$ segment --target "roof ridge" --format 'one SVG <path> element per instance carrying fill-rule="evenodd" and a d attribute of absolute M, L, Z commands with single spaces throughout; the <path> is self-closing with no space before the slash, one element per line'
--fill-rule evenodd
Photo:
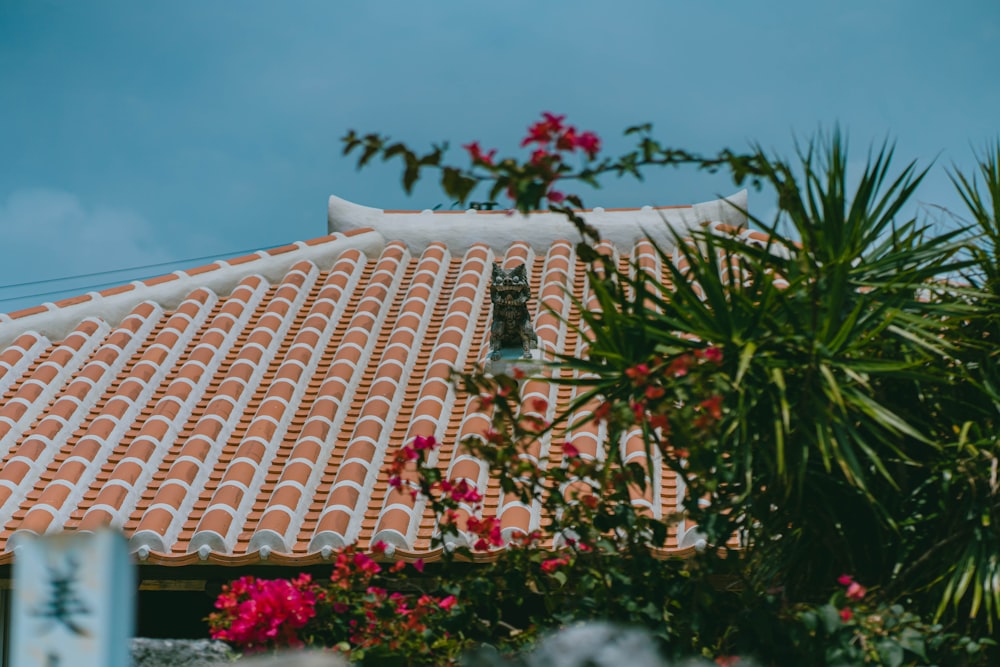
<path fill-rule="evenodd" d="M 0 346 L 6 346 L 26 332 L 33 332 L 58 342 L 85 318 L 96 317 L 114 326 L 123 320 L 139 302 L 150 301 L 169 310 L 180 304 L 189 293 L 198 288 L 204 288 L 221 295 L 229 294 L 247 275 L 259 274 L 270 282 L 280 280 L 291 266 L 302 260 L 329 262 L 346 249 L 358 249 L 368 255 L 377 255 L 385 245 L 386 239 L 374 229 L 360 227 L 286 245 L 163 275 L 141 281 L 137 280 L 101 291 L 96 291 L 0 315 Z"/>
<path fill-rule="evenodd" d="M 427 209 L 420 211 L 383 210 L 362 205 L 331 195 L 328 204 L 328 230 L 332 233 L 368 228 L 378 231 L 387 239 L 402 241 L 417 254 L 436 241 L 446 240 L 452 252 L 464 252 L 476 243 L 483 243 L 498 253 L 510 245 L 511 238 L 523 240 L 536 250 L 546 250 L 554 241 L 575 239 L 578 234 L 563 214 L 549 211 L 536 211 L 525 214 L 513 211 L 434 211 Z M 683 206 L 646 206 L 639 208 L 592 208 L 579 211 L 588 224 L 598 229 L 602 238 L 610 240 L 619 250 L 627 251 L 641 238 L 649 236 L 664 248 L 673 248 L 675 233 L 682 233 L 705 223 L 719 223 L 739 228 L 747 226 L 747 189 L 727 197 Z"/>

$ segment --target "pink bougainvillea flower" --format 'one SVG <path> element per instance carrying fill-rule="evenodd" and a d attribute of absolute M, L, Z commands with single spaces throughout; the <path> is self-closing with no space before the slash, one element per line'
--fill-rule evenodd
<path fill-rule="evenodd" d="M 722 415 L 721 407 L 722 403 L 722 397 L 717 395 L 704 400 L 699 403 L 699 407 L 709 416 L 713 419 L 720 419 Z"/>
<path fill-rule="evenodd" d="M 663 387 L 656 385 L 650 385 L 646 387 L 645 394 L 647 399 L 654 400 L 661 398 L 665 395 L 666 391 Z"/>
<path fill-rule="evenodd" d="M 425 565 L 425 561 L 421 558 L 416 560 L 412 563 L 412 567 L 419 572 L 423 573 Z"/>
<path fill-rule="evenodd" d="M 555 558 L 542 561 L 540 566 L 542 571 L 545 573 L 553 573 L 568 563 L 568 560 L 564 558 Z"/>
<path fill-rule="evenodd" d="M 457 597 L 453 595 L 449 595 L 439 601 L 438 606 L 445 611 L 449 610 L 457 604 Z"/>
<path fill-rule="evenodd" d="M 576 138 L 575 145 L 587 153 L 592 160 L 600 150 L 601 144 L 599 137 L 592 132 L 587 131 L 582 133 Z"/>
<path fill-rule="evenodd" d="M 652 414 L 649 419 L 650 426 L 655 429 L 657 428 L 661 430 L 663 435 L 669 434 L 670 430 L 670 425 L 668 417 L 663 414 Z"/>
<path fill-rule="evenodd" d="M 723 358 L 723 353 L 721 348 L 715 346 L 711 346 L 704 349 L 695 351 L 696 356 L 711 362 L 718 364 L 722 362 Z"/>
<path fill-rule="evenodd" d="M 417 436 L 415 437 L 412 445 L 415 450 L 427 450 L 437 448 L 438 444 L 434 436 Z"/>
<path fill-rule="evenodd" d="M 686 376 L 688 374 L 691 364 L 691 359 L 689 355 L 685 354 L 673 359 L 667 367 L 667 374 L 677 378 Z"/>
<path fill-rule="evenodd" d="M 573 444 L 569 442 L 565 442 L 563 446 L 563 451 L 564 455 L 568 458 L 575 458 L 580 456 L 580 452 L 578 448 Z"/>
<path fill-rule="evenodd" d="M 575 127 L 570 126 L 566 128 L 564 132 L 556 139 L 556 148 L 559 150 L 566 150 L 571 151 L 576 149 L 578 138 Z"/>
<path fill-rule="evenodd" d="M 527 135 L 521 142 L 522 147 L 527 146 L 532 143 L 536 143 L 544 145 L 549 143 L 552 139 L 553 133 L 557 131 L 549 121 L 539 121 L 529 126 Z"/>
<path fill-rule="evenodd" d="M 849 599 L 857 601 L 861 600 L 866 596 L 867 592 L 866 588 L 860 584 L 852 581 L 847 588 L 846 594 Z"/>
<path fill-rule="evenodd" d="M 315 607 L 317 594 L 309 575 L 302 575 L 293 579 L 265 580 L 243 577 L 224 589 L 215 606 L 222 611 L 211 616 L 215 626 L 211 632 L 212 637 L 232 642 L 251 652 L 271 646 L 286 646 L 297 647 L 303 644 L 296 631 L 316 615 Z"/>
<path fill-rule="evenodd" d="M 842 574 L 837 580 L 839 584 L 845 586 L 849 586 L 854 581 L 852 576 L 848 574 Z"/>
<path fill-rule="evenodd" d="M 552 202 L 557 204 L 563 202 L 566 198 L 565 194 L 556 190 L 552 189 L 548 191 L 546 197 Z"/>
<path fill-rule="evenodd" d="M 646 419 L 646 405 L 645 401 L 631 401 L 630 406 L 636 423 L 643 423 Z"/>
<path fill-rule="evenodd" d="M 549 152 L 542 148 L 534 150 L 530 159 L 530 164 L 537 167 L 544 166 L 545 162 L 550 156 Z"/>
<path fill-rule="evenodd" d="M 450 489 L 449 494 L 454 501 L 461 502 L 476 503 L 482 500 L 482 496 L 478 492 L 474 486 L 469 484 L 465 479 L 462 479 Z"/>
<path fill-rule="evenodd" d="M 841 619 L 845 623 L 849 621 L 853 618 L 853 612 L 850 607 L 844 607 L 839 611 L 839 615 Z"/>
<path fill-rule="evenodd" d="M 550 112 L 543 112 L 544 122 L 551 128 L 552 132 L 560 132 L 563 128 L 563 122 L 566 117 L 564 114 L 560 115 L 554 114 Z"/>
<path fill-rule="evenodd" d="M 377 574 L 381 571 L 381 567 L 366 554 L 360 552 L 356 552 L 353 557 L 354 565 L 361 571 L 372 575 Z"/>
<path fill-rule="evenodd" d="M 650 374 L 650 369 L 648 365 L 644 363 L 640 363 L 633 367 L 629 368 L 624 371 L 625 375 L 631 379 L 637 384 L 641 384 L 646 382 Z"/>
<path fill-rule="evenodd" d="M 484 153 L 477 140 L 468 144 L 462 146 L 469 154 L 472 161 L 475 163 L 492 166 L 497 150 L 493 149 L 488 152 Z"/>
<path fill-rule="evenodd" d="M 595 408 L 593 412 L 593 421 L 597 422 L 606 421 L 610 415 L 612 407 L 612 403 L 608 401 L 604 401 Z"/>

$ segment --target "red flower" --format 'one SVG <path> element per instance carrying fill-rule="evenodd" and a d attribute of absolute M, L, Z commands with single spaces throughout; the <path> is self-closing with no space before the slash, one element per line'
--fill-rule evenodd
<path fill-rule="evenodd" d="M 564 565 L 568 564 L 568 560 L 564 558 L 554 558 L 552 559 L 544 560 L 541 564 L 541 570 L 546 573 L 550 573 L 554 572 Z"/>
<path fill-rule="evenodd" d="M 548 403 L 546 399 L 537 397 L 532 400 L 532 405 L 533 409 L 539 412 L 545 412 L 548 407 Z"/>
<path fill-rule="evenodd" d="M 260 580 L 250 576 L 240 578 L 229 586 L 225 586 L 215 605 L 220 611 L 212 614 L 213 627 L 211 637 L 232 642 L 249 651 L 259 650 L 268 646 L 301 646 L 302 642 L 295 632 L 315 616 L 317 593 L 308 574 L 289 580 Z"/>
<path fill-rule="evenodd" d="M 629 368 L 624 371 L 625 375 L 634 381 L 637 385 L 645 383 L 648 379 L 650 373 L 650 369 L 648 365 L 644 363 L 640 363 L 633 367 Z"/>
<path fill-rule="evenodd" d="M 667 374 L 671 375 L 674 377 L 682 377 L 688 374 L 691 363 L 690 355 L 684 354 L 673 359 L 670 363 L 667 369 Z"/>
<path fill-rule="evenodd" d="M 595 408 L 593 412 L 593 419 L 595 422 L 606 421 L 610 414 L 612 406 L 611 402 L 607 401 L 604 401 Z"/>
<path fill-rule="evenodd" d="M 381 571 L 381 567 L 366 554 L 358 552 L 354 554 L 354 565 L 361 571 L 372 575 L 377 574 Z"/>
<path fill-rule="evenodd" d="M 450 610 L 453 607 L 457 604 L 457 599 L 454 595 L 450 595 L 440 600 L 438 606 L 446 611 Z"/>
<path fill-rule="evenodd" d="M 632 401 L 630 404 L 634 417 L 636 423 L 641 423 L 645 421 L 646 417 L 646 405 L 644 401 Z"/>
<path fill-rule="evenodd" d="M 578 448 L 570 442 L 566 442 L 563 446 L 563 451 L 564 455 L 568 458 L 575 458 L 580 456 L 580 452 Z"/>
<path fill-rule="evenodd" d="M 709 416 L 713 419 L 720 419 L 722 415 L 721 409 L 722 397 L 717 395 L 702 401 L 698 406 Z"/>
<path fill-rule="evenodd" d="M 649 419 L 649 423 L 652 428 L 660 428 L 664 435 L 669 434 L 670 430 L 670 424 L 667 416 L 663 414 L 652 414 Z"/>
<path fill-rule="evenodd" d="M 845 586 L 849 586 L 854 581 L 852 576 L 848 574 L 842 574 L 837 580 L 839 584 Z"/>
<path fill-rule="evenodd" d="M 475 487 L 471 486 L 465 479 L 461 479 L 449 492 L 452 499 L 458 502 L 463 502 L 476 503 L 483 499 L 478 492 Z"/>
<path fill-rule="evenodd" d="M 434 436 L 416 436 L 412 444 L 413 448 L 417 450 L 435 449 L 438 445 Z"/>
<path fill-rule="evenodd" d="M 599 137 L 592 132 L 587 131 L 579 135 L 575 141 L 575 145 L 587 153 L 592 160 L 600 150 L 601 144 Z"/>
<path fill-rule="evenodd" d="M 562 121 L 566 118 L 564 115 L 556 115 L 546 112 L 542 114 L 544 119 L 533 124 L 528 128 L 528 135 L 522 140 L 521 145 L 526 146 L 532 143 L 547 144 L 552 140 L 553 136 L 562 131 L 563 127 Z"/>
<path fill-rule="evenodd" d="M 849 621 L 853 618 L 853 612 L 849 607 L 845 607 L 840 610 L 839 615 L 841 619 L 845 623 Z"/>
<path fill-rule="evenodd" d="M 413 568 L 417 570 L 418 572 L 423 573 L 425 565 L 424 559 L 420 558 L 422 559 L 418 559 L 412 563 Z"/>
<path fill-rule="evenodd" d="M 646 387 L 645 394 L 647 399 L 654 400 L 661 398 L 666 394 L 665 390 L 663 387 L 656 385 L 650 385 Z"/>
<path fill-rule="evenodd" d="M 863 599 L 866 596 L 867 592 L 866 588 L 857 582 L 851 582 L 848 587 L 846 593 L 847 597 L 852 600 L 859 601 Z"/>
<path fill-rule="evenodd" d="M 476 141 L 462 146 L 470 155 L 471 160 L 475 163 L 492 166 L 497 150 L 493 149 L 487 153 L 483 153 L 478 141 Z"/>
<path fill-rule="evenodd" d="M 711 346 L 702 350 L 698 350 L 694 353 L 699 357 L 717 364 L 721 364 L 723 359 L 723 353 L 721 348 L 715 346 Z"/>
<path fill-rule="evenodd" d="M 549 190 L 546 196 L 552 202 L 557 204 L 563 202 L 565 199 L 565 194 L 559 191 L 552 189 L 554 190 Z"/>
<path fill-rule="evenodd" d="M 546 124 L 550 127 L 553 132 L 558 132 L 563 129 L 563 125 L 562 121 L 565 119 L 566 115 L 557 115 L 550 112 L 544 112 L 542 114 Z"/>
<path fill-rule="evenodd" d="M 578 138 L 575 127 L 569 126 L 562 135 L 557 138 L 556 143 L 556 148 L 559 150 L 576 150 Z"/>
<path fill-rule="evenodd" d="M 487 442 L 494 444 L 499 444 L 502 442 L 503 438 L 502 434 L 491 427 L 488 427 L 484 433 L 485 438 Z"/>
<path fill-rule="evenodd" d="M 550 157 L 548 151 L 542 148 L 534 150 L 530 159 L 530 164 L 537 167 L 543 167 L 546 159 Z"/>

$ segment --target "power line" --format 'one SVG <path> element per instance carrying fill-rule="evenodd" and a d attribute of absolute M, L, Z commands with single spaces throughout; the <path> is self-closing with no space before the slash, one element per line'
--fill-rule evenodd
<path fill-rule="evenodd" d="M 257 251 L 261 248 L 251 248 L 192 258 L 173 260 L 158 263 L 73 275 L 5 285 L 0 285 L 0 289 L 7 289 L 26 286 L 37 285 L 76 279 L 93 277 L 117 273 L 126 272 L 197 261 L 201 261 Z M 64 290 L 33 295 L 25 295 L 25 298 L 29 296 L 41 296 L 78 288 L 69 287 Z"/>
<path fill-rule="evenodd" d="M 109 282 L 89 285 L 69 287 L 57 290 L 39 293 L 26 294 L 9 297 L 0 297 L 0 303 L 4 302 L 35 298 L 68 293 L 75 293 L 79 292 L 83 293 L 91 291 L 98 288 L 121 285 L 122 283 L 118 281 Z M 154 275 L 145 275 L 133 280 L 143 280 L 156 276 Z"/>

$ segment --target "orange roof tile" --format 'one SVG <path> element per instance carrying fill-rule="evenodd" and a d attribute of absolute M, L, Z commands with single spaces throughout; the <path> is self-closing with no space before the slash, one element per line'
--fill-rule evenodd
<path fill-rule="evenodd" d="M 481 434 L 490 421 L 477 402 L 457 393 L 447 379 L 452 368 L 469 369 L 485 360 L 488 348 L 490 263 L 526 264 L 532 287 L 534 326 L 545 352 L 585 353 L 587 339 L 572 326 L 579 323 L 570 296 L 588 301 L 584 270 L 569 240 L 515 241 L 501 227 L 454 243 L 454 230 L 434 241 L 388 238 L 390 229 L 350 229 L 317 239 L 0 316 L 0 564 L 10 561 L 22 535 L 113 526 L 124 530 L 139 560 L 163 565 L 272 563 L 303 565 L 321 562 L 344 544 L 384 541 L 400 557 L 436 557 L 430 546 L 437 526 L 422 502 L 388 486 L 387 465 L 395 451 L 418 436 L 432 436 L 444 443 L 433 462 L 454 479 L 464 478 L 485 493 L 485 512 L 499 518 L 506 540 L 535 529 L 543 519 L 537 509 L 503 494 L 482 463 L 457 445 L 463 437 Z M 665 467 L 654 464 L 646 491 L 635 493 L 635 502 L 659 517 L 676 511 L 683 487 Z M 634 240 L 602 247 L 666 280 L 667 274 L 641 233 Z M 572 399 L 570 388 L 529 380 L 525 399 L 544 398 L 553 410 Z M 602 457 L 601 431 L 588 426 L 573 435 L 582 456 Z M 561 445 L 543 439 L 529 455 L 554 463 L 562 459 Z M 669 547 L 676 552 L 690 550 L 693 533 L 682 524 L 671 532 Z M 625 456 L 638 460 L 644 453 L 637 433 L 627 436 Z M 623 218 L 635 212 L 625 210 L 606 214 Z"/>

